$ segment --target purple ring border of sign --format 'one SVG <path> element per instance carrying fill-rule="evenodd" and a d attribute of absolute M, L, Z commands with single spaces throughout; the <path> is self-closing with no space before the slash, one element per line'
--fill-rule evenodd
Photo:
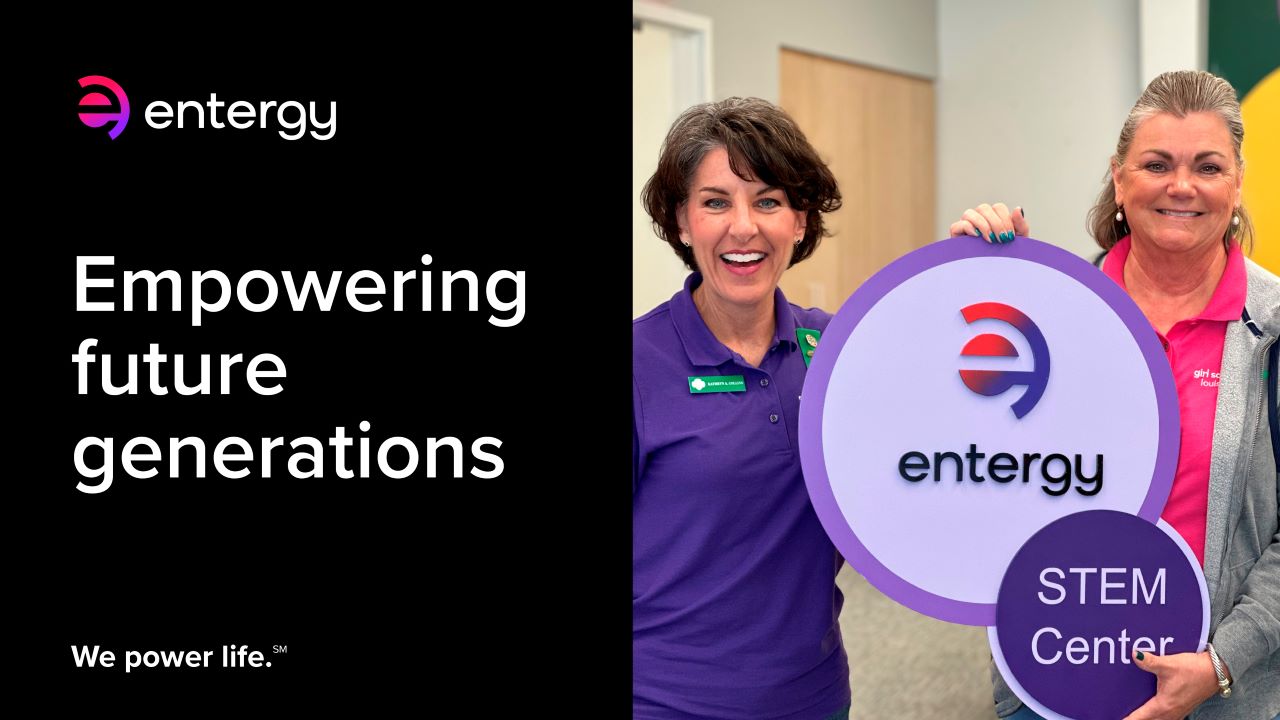
<path fill-rule="evenodd" d="M 1089 288 L 1117 313 L 1135 340 L 1147 364 L 1155 391 L 1159 420 L 1158 445 L 1151 484 L 1137 516 L 1152 523 L 1157 522 L 1167 500 L 1175 474 L 1179 442 L 1179 414 L 1176 391 L 1164 351 L 1153 328 L 1137 306 L 1115 282 L 1082 259 L 1058 247 L 1025 237 L 1001 246 L 973 237 L 964 236 L 933 243 L 903 256 L 874 275 L 849 298 L 826 329 L 807 376 L 799 420 L 800 449 L 806 484 L 818 517 L 847 562 L 881 592 L 897 602 L 928 616 L 954 623 L 979 626 L 995 626 L 996 604 L 954 600 L 926 591 L 897 576 L 869 552 L 849 526 L 833 495 L 821 443 L 821 431 L 825 399 L 837 355 L 831 348 L 843 349 L 857 325 L 886 294 L 916 275 L 946 263 L 973 258 L 1008 257 L 1033 262 L 1061 272 Z"/>

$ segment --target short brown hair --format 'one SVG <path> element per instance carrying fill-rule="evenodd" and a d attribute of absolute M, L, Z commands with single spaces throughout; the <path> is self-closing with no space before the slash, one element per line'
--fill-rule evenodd
<path fill-rule="evenodd" d="M 723 146 L 728 154 L 731 171 L 744 180 L 756 180 L 785 191 L 790 206 L 806 215 L 805 235 L 792 254 L 791 266 L 805 259 L 815 251 L 822 237 L 830 235 L 824 225 L 822 214 L 838 210 L 842 201 L 834 176 L 793 120 L 779 107 L 762 99 L 733 97 L 717 102 L 701 104 L 688 109 L 677 118 L 663 143 L 656 171 L 643 188 L 642 201 L 660 238 L 667 242 L 689 269 L 698 270 L 692 250 L 681 242 L 678 218 L 679 207 L 687 200 L 693 176 L 701 162 L 712 149 Z"/>

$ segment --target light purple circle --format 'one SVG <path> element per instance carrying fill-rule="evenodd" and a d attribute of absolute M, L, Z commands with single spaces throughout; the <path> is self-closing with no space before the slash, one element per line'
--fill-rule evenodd
<path fill-rule="evenodd" d="M 1154 524 L 1124 513 L 1103 510 L 1078 513 L 1051 523 L 1030 539 L 1013 558 L 1000 589 L 996 625 L 988 632 L 994 659 L 1010 687 L 1028 706 L 1047 719 L 1101 720 L 1126 716 L 1156 694 L 1156 677 L 1133 664 L 1132 651 L 1165 655 L 1202 651 L 1210 624 L 1208 592 L 1198 561 L 1185 541 L 1164 520 Z"/>
<path fill-rule="evenodd" d="M 827 463 L 835 457 L 843 464 L 832 466 L 847 474 L 850 446 L 834 430 L 824 443 L 824 418 L 851 415 L 871 429 L 881 416 L 904 417 L 915 411 L 921 419 L 938 408 L 882 400 L 868 408 L 846 401 L 833 405 L 832 389 L 848 390 L 847 374 L 836 371 L 854 331 L 883 326 L 888 329 L 873 342 L 847 349 L 852 358 L 869 358 L 887 368 L 883 374 L 866 379 L 883 399 L 886 388 L 908 387 L 913 378 L 893 376 L 896 367 L 910 367 L 916 358 L 894 357 L 894 350 L 937 335 L 935 305 L 959 315 L 960 307 L 974 299 L 1010 300 L 999 292 L 975 292 L 973 288 L 927 286 L 924 293 L 910 285 L 919 276 L 956 275 L 949 267 L 981 268 L 975 278 L 998 266 L 1000 277 L 1014 280 L 987 284 L 1029 287 L 1033 293 L 1037 283 L 1027 283 L 1027 275 L 1051 279 L 1097 306 L 1100 320 L 1115 324 L 1127 338 L 1130 363 L 1142 368 L 1155 409 L 1149 412 L 1154 428 L 1145 429 L 1155 446 L 1135 488 L 1127 476 L 1131 505 L 1121 508 L 1154 523 L 1166 502 L 1176 465 L 1179 433 L 1176 394 L 1169 366 L 1154 330 L 1125 292 L 1093 266 L 1059 248 L 1025 238 L 1003 246 L 962 237 L 935 243 L 902 257 L 872 277 L 849 298 L 824 333 L 806 380 L 800 414 L 800 451 L 810 496 L 823 526 L 849 563 L 885 595 L 919 612 L 943 620 L 973 625 L 995 624 L 995 598 L 1004 569 L 1013 552 L 1045 523 L 1035 524 L 997 553 L 990 548 L 972 547 L 973 561 L 984 563 L 982 595 L 987 601 L 962 600 L 963 594 L 949 589 L 966 570 L 957 563 L 929 562 L 943 555 L 937 548 L 968 548 L 974 544 L 936 524 L 913 525 L 912 515 L 884 505 L 885 496 L 902 491 L 885 485 L 865 494 L 867 504 L 857 512 L 878 516 L 876 533 L 850 519 L 840 505 L 857 492 L 848 486 L 833 487 Z M 1017 386 L 998 397 L 972 397 L 988 418 L 1001 403 L 1009 421 L 975 423 L 971 417 L 954 415 L 954 424 L 993 452 L 1015 421 L 1008 404 L 1025 390 Z M 959 347 L 948 337 L 931 353 L 954 369 L 962 367 Z M 909 540 L 895 544 L 889 554 L 879 529 L 897 522 L 901 527 L 893 531 Z M 1054 412 L 1051 388 L 1027 417 Z M 1045 515 L 1044 523 L 1089 507 L 1063 501 L 1060 515 Z M 1030 502 L 1045 495 L 1031 487 L 1016 487 Z M 1000 523 L 1000 518 L 965 517 L 965 522 Z M 912 553 L 918 555 L 908 572 L 900 562 Z M 953 414 L 931 418 L 934 424 L 952 422 Z M 981 320 L 974 324 L 972 335 L 985 331 L 979 325 L 996 321 Z M 899 288 L 905 286 L 916 293 L 904 300 Z M 1010 260 L 1028 263 L 1021 271 Z M 1109 488 L 1121 481 L 1108 476 Z M 1006 334 L 1021 343 L 1016 330 Z M 883 432 L 897 432 L 891 422 Z M 960 446 L 927 450 L 962 450 Z M 958 374 L 947 379 L 959 385 Z M 936 574 L 922 580 L 921 572 Z M 939 492 L 954 491 L 937 485 Z"/>

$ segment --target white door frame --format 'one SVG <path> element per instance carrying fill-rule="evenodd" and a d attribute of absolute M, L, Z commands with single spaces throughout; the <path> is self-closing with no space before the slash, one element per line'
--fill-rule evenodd
<path fill-rule="evenodd" d="M 695 104 L 712 101 L 712 72 L 711 19 L 644 0 L 633 0 L 633 20 L 664 25 L 682 31 L 673 34 L 673 80 L 675 96 L 673 106 L 681 111 Z"/>

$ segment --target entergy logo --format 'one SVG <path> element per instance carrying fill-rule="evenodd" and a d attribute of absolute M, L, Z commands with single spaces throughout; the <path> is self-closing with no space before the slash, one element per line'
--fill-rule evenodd
<path fill-rule="evenodd" d="M 105 88 L 115 95 L 119 105 L 119 111 L 103 110 L 103 106 L 109 108 L 115 104 L 112 99 L 97 91 L 87 93 L 80 101 L 79 119 L 87 126 L 97 128 L 113 122 L 108 132 L 109 137 L 113 140 L 120 135 L 128 122 L 130 114 L 130 106 L 127 96 L 119 84 L 107 77 L 98 75 L 90 75 L 79 79 L 79 85 L 83 88 L 98 86 Z"/>
<path fill-rule="evenodd" d="M 981 319 L 997 319 L 1009 324 L 1019 331 L 1027 340 L 1032 352 L 1033 368 L 1028 371 L 986 370 L 960 370 L 959 374 L 965 385 L 975 393 L 987 396 L 999 395 L 1015 385 L 1027 386 L 1026 392 L 1010 407 L 1019 420 L 1035 407 L 1046 389 L 1050 371 L 1050 353 L 1043 334 L 1031 319 L 1016 308 L 997 302 L 983 302 L 970 305 L 960 311 L 969 324 Z M 1004 357 L 1019 357 L 1017 350 L 1005 337 L 994 334 L 982 334 L 970 340 L 961 351 L 961 356 Z"/>

